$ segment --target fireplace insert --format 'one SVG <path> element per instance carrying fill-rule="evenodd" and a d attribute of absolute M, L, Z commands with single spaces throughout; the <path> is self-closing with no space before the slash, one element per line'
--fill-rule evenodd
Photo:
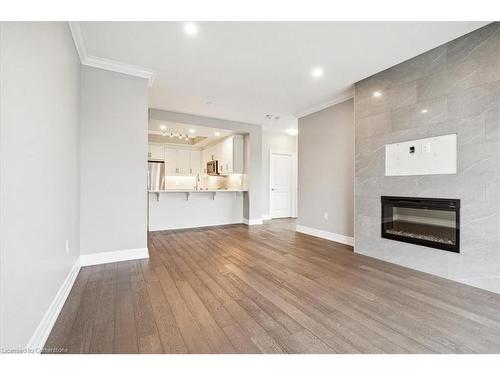
<path fill-rule="evenodd" d="M 384 238 L 401 241 L 459 253 L 459 243 L 460 199 L 425 198 L 381 196 L 382 210 L 382 215 L 381 236 Z"/>

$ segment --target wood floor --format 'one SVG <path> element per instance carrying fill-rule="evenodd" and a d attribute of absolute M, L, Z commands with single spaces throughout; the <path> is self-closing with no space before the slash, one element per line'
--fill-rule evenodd
<path fill-rule="evenodd" d="M 500 353 L 500 296 L 491 293 L 353 253 L 351 247 L 294 232 L 291 220 L 277 220 L 268 224 L 250 227 L 241 225 L 150 233 L 149 243 L 150 260 L 130 261 L 82 268 L 70 294 L 46 344 L 46 348 L 60 348 L 70 353 Z"/>

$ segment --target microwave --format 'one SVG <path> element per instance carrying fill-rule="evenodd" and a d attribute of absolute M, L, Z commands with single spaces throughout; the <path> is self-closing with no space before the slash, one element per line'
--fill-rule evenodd
<path fill-rule="evenodd" d="M 216 160 L 211 161 L 207 162 L 207 174 L 210 175 L 218 175 L 218 161 Z"/>

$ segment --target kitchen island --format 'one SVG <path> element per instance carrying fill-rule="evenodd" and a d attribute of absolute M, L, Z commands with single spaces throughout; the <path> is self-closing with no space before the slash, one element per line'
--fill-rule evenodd
<path fill-rule="evenodd" d="M 243 207 L 246 190 L 230 189 L 169 189 L 167 190 L 161 190 L 149 191 L 149 220 L 148 227 L 150 231 L 177 229 L 208 226 L 243 223 Z"/>

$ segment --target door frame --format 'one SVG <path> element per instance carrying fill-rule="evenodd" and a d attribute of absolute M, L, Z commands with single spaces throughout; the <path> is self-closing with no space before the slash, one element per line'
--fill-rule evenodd
<path fill-rule="evenodd" d="M 273 154 L 275 154 L 291 156 L 292 163 L 291 190 L 290 198 L 291 200 L 291 217 L 295 219 L 298 215 L 297 200 L 297 182 L 298 178 L 297 163 L 297 152 L 282 151 L 275 149 L 269 149 L 269 185 L 268 189 L 269 193 L 269 219 L 272 219 L 271 209 L 272 193 L 272 183 L 273 167 L 272 158 Z"/>

